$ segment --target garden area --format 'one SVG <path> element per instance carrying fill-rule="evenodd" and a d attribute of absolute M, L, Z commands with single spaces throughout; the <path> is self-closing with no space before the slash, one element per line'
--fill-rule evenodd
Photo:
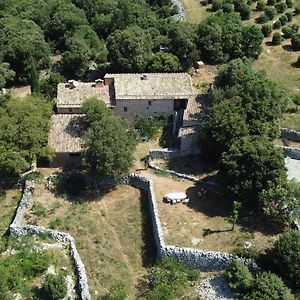
<path fill-rule="evenodd" d="M 101 190 L 97 193 L 84 189 L 79 182 L 76 187 L 71 179 L 74 189 L 69 190 L 66 181 L 62 187 L 57 181 L 51 190 L 45 187 L 46 180 L 42 179 L 36 186 L 31 206 L 26 217 L 26 224 L 35 224 L 49 228 L 67 232 L 73 236 L 78 250 L 86 269 L 92 299 L 103 299 L 116 292 L 127 295 L 128 299 L 137 299 L 143 280 L 154 261 L 155 255 L 152 239 L 150 217 L 148 213 L 147 202 L 143 200 L 144 195 L 137 189 L 124 185 L 119 185 L 113 188 Z M 51 174 L 51 169 L 41 169 L 41 173 L 46 177 Z M 76 190 L 78 185 L 81 191 Z"/>

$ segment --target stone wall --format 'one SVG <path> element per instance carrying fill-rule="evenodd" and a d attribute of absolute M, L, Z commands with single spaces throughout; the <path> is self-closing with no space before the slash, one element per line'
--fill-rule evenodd
<path fill-rule="evenodd" d="M 149 158 L 152 159 L 161 159 L 168 160 L 176 158 L 183 156 L 182 155 L 181 151 L 177 149 L 168 148 L 164 148 L 162 149 L 150 149 L 149 152 Z"/>
<path fill-rule="evenodd" d="M 185 19 L 185 10 L 183 5 L 182 0 L 172 0 L 172 2 L 178 9 L 178 14 L 174 15 L 173 18 L 176 21 L 181 21 Z"/>
<path fill-rule="evenodd" d="M 90 297 L 88 284 L 87 277 L 84 265 L 76 248 L 73 237 L 66 233 L 49 229 L 42 227 L 31 225 L 22 225 L 23 220 L 27 210 L 29 207 L 33 192 L 34 188 L 34 183 L 31 181 L 25 181 L 22 197 L 18 206 L 16 212 L 14 219 L 10 226 L 10 233 L 12 236 L 16 236 L 39 235 L 44 234 L 48 236 L 54 240 L 65 245 L 66 244 L 70 244 L 70 255 L 73 260 L 75 267 L 76 273 L 78 280 L 78 284 L 80 295 L 82 300 L 90 300 Z"/>
<path fill-rule="evenodd" d="M 281 128 L 281 134 L 282 138 L 283 138 L 294 141 L 299 142 L 300 142 L 300 132 L 290 129 L 286 128 Z"/>
<path fill-rule="evenodd" d="M 294 148 L 282 146 L 281 148 L 283 149 L 285 155 L 293 159 L 300 160 L 300 149 L 298 148 Z"/>

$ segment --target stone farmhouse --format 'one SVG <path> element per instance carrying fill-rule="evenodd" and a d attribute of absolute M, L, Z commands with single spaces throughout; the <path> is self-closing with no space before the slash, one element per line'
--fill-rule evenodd
<path fill-rule="evenodd" d="M 193 102 L 192 85 L 190 74 L 184 73 L 161 73 L 131 74 L 106 74 L 103 79 L 99 79 L 94 82 L 77 82 L 72 80 L 67 83 L 58 83 L 56 105 L 56 114 L 52 116 L 52 124 L 49 139 L 49 145 L 54 149 L 55 157 L 51 164 L 52 167 L 71 166 L 77 166 L 82 148 L 81 139 L 84 116 L 81 109 L 84 101 L 89 98 L 94 97 L 105 102 L 114 113 L 131 121 L 138 115 L 143 116 L 148 116 L 154 113 L 165 113 L 173 117 L 174 123 L 173 129 L 174 133 L 178 134 L 180 127 L 184 126 L 185 121 L 193 123 L 189 116 L 196 116 L 195 106 Z M 184 120 L 187 115 L 190 120 Z"/>

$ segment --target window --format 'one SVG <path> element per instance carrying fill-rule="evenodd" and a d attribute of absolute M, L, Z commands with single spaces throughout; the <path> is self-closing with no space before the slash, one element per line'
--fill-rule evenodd
<path fill-rule="evenodd" d="M 148 105 L 151 106 L 152 104 L 152 102 L 150 101 L 148 101 Z"/>
<path fill-rule="evenodd" d="M 124 107 L 124 112 L 127 112 L 127 107 Z"/>
<path fill-rule="evenodd" d="M 73 111 L 70 107 L 68 110 L 70 113 L 73 112 Z"/>
<path fill-rule="evenodd" d="M 80 157 L 81 155 L 81 153 L 69 153 L 69 157 Z"/>

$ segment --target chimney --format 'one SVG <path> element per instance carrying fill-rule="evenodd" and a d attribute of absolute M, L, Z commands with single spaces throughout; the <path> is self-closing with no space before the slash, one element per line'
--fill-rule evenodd
<path fill-rule="evenodd" d="M 95 86 L 96 88 L 100 88 L 104 86 L 104 80 L 100 79 L 96 79 L 95 82 Z"/>
<path fill-rule="evenodd" d="M 77 82 L 74 80 L 69 80 L 68 83 L 69 88 L 72 89 L 76 88 L 78 86 L 78 82 Z"/>

